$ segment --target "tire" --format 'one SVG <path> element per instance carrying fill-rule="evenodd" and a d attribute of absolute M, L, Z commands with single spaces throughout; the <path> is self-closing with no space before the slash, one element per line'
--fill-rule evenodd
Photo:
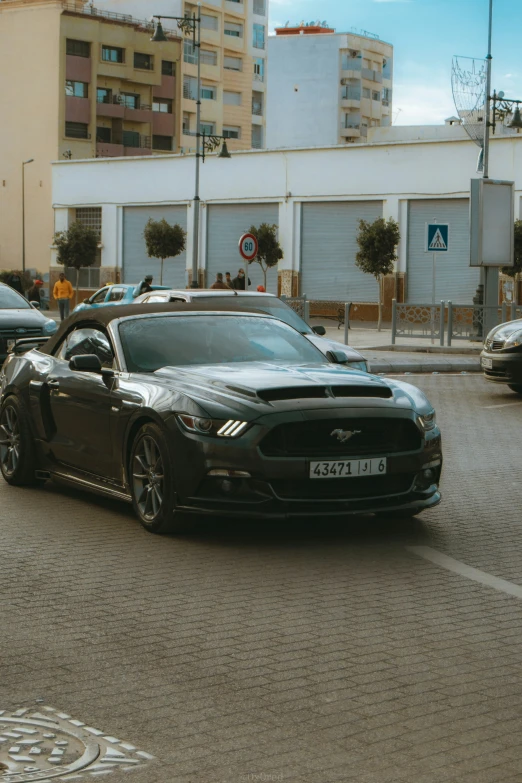
<path fill-rule="evenodd" d="M 522 385 L 508 384 L 508 388 L 512 391 L 517 394 L 522 395 Z"/>
<path fill-rule="evenodd" d="M 0 410 L 0 470 L 6 482 L 15 486 L 36 485 L 42 482 L 35 477 L 35 470 L 34 445 L 29 422 L 29 417 L 21 400 L 16 396 L 9 396 L 3 404 Z"/>
<path fill-rule="evenodd" d="M 184 528 L 175 510 L 176 500 L 174 481 L 174 472 L 166 438 L 160 427 L 153 423 L 146 423 L 137 433 L 132 446 L 129 467 L 129 481 L 134 510 L 143 527 L 151 533 L 160 534 L 171 532 L 181 532 Z"/>

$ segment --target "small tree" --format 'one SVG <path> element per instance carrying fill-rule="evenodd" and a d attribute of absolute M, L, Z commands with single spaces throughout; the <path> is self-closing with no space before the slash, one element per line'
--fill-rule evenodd
<path fill-rule="evenodd" d="M 74 222 L 67 231 L 59 232 L 54 235 L 54 244 L 58 250 L 57 260 L 58 264 L 62 265 L 67 269 L 74 268 L 76 272 L 76 303 L 78 303 L 79 271 L 82 268 L 86 268 L 90 267 L 95 263 L 99 238 L 98 234 L 94 229 L 79 222 Z"/>
<path fill-rule="evenodd" d="M 522 273 L 522 220 L 518 219 L 514 221 L 514 265 L 511 267 L 504 267 L 501 269 L 502 273 L 515 279 L 518 274 Z M 515 292 L 514 301 L 517 302 L 517 298 L 516 284 L 515 282 L 514 287 Z"/>
<path fill-rule="evenodd" d="M 25 273 L 20 270 L 16 270 L 4 270 L 0 271 L 0 282 L 7 283 L 7 279 L 13 274 L 17 274 L 21 278 L 21 283 L 24 293 L 33 285 L 31 274 L 27 270 Z M 37 273 L 37 277 L 42 278 L 42 273 Z"/>
<path fill-rule="evenodd" d="M 377 279 L 379 292 L 378 305 L 378 328 L 380 332 L 382 321 L 382 286 L 383 276 L 393 272 L 395 259 L 397 259 L 396 248 L 400 240 L 399 224 L 391 218 L 387 221 L 383 218 L 378 218 L 373 223 L 360 219 L 359 224 L 359 231 L 357 237 L 357 242 L 359 249 L 356 255 L 356 265 L 364 272 L 372 275 Z"/>
<path fill-rule="evenodd" d="M 155 222 L 151 217 L 147 223 L 143 233 L 149 258 L 159 258 L 161 261 L 160 284 L 163 285 L 163 266 L 165 258 L 172 258 L 181 254 L 185 248 L 186 233 L 179 224 L 171 225 L 164 219 Z"/>
<path fill-rule="evenodd" d="M 283 251 L 277 239 L 277 225 L 262 223 L 259 227 L 251 226 L 249 232 L 255 236 L 258 242 L 259 247 L 257 256 L 249 263 L 258 263 L 263 271 L 265 290 L 267 283 L 267 273 L 268 269 L 276 266 L 283 257 Z"/>

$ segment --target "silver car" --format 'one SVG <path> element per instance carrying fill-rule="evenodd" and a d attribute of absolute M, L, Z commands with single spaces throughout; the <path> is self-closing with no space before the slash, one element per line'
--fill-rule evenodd
<path fill-rule="evenodd" d="M 278 318 L 299 331 L 325 355 L 334 351 L 336 363 L 347 365 L 351 368 L 368 372 L 367 363 L 363 356 L 354 349 L 344 344 L 325 337 L 326 331 L 323 326 L 310 327 L 296 312 L 283 301 L 273 294 L 244 291 L 196 289 L 182 290 L 152 291 L 135 298 L 134 303 L 148 303 L 188 302 L 226 300 L 220 304 L 228 311 L 235 309 L 245 310 L 250 307 Z"/>

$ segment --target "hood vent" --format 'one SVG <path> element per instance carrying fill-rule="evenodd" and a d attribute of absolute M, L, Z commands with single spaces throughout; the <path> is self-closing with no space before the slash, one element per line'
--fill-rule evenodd
<path fill-rule="evenodd" d="M 393 393 L 391 389 L 384 386 L 375 386 L 371 385 L 365 386 L 348 385 L 344 386 L 333 386 L 331 389 L 333 396 L 337 398 L 381 398 L 388 399 L 393 397 Z"/>
<path fill-rule="evenodd" d="M 296 387 L 270 389 L 258 391 L 258 397 L 267 402 L 305 399 L 320 398 L 324 399 L 328 396 L 326 387 L 319 386 L 303 387 L 296 386 Z"/>

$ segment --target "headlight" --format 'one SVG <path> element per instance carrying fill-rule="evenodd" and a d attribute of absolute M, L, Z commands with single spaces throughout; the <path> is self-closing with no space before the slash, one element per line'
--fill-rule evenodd
<path fill-rule="evenodd" d="M 184 429 L 190 432 L 208 435 L 214 437 L 220 437 L 235 438 L 242 434 L 248 426 L 248 422 L 233 420 L 223 421 L 225 420 L 214 420 L 181 414 L 177 417 Z"/>
<path fill-rule="evenodd" d="M 504 348 L 514 347 L 522 345 L 522 330 L 519 330 L 512 333 L 507 339 L 504 344 Z"/>
<path fill-rule="evenodd" d="M 366 361 L 351 361 L 349 362 L 345 365 L 351 369 L 359 370 L 364 372 L 368 372 L 368 367 Z"/>
<path fill-rule="evenodd" d="M 54 334 L 57 330 L 58 328 L 56 322 L 51 319 L 49 319 L 43 328 L 43 332 L 46 334 Z"/>
<path fill-rule="evenodd" d="M 417 417 L 417 424 L 422 432 L 427 432 L 434 429 L 436 425 L 436 414 L 434 410 L 431 413 Z"/>

